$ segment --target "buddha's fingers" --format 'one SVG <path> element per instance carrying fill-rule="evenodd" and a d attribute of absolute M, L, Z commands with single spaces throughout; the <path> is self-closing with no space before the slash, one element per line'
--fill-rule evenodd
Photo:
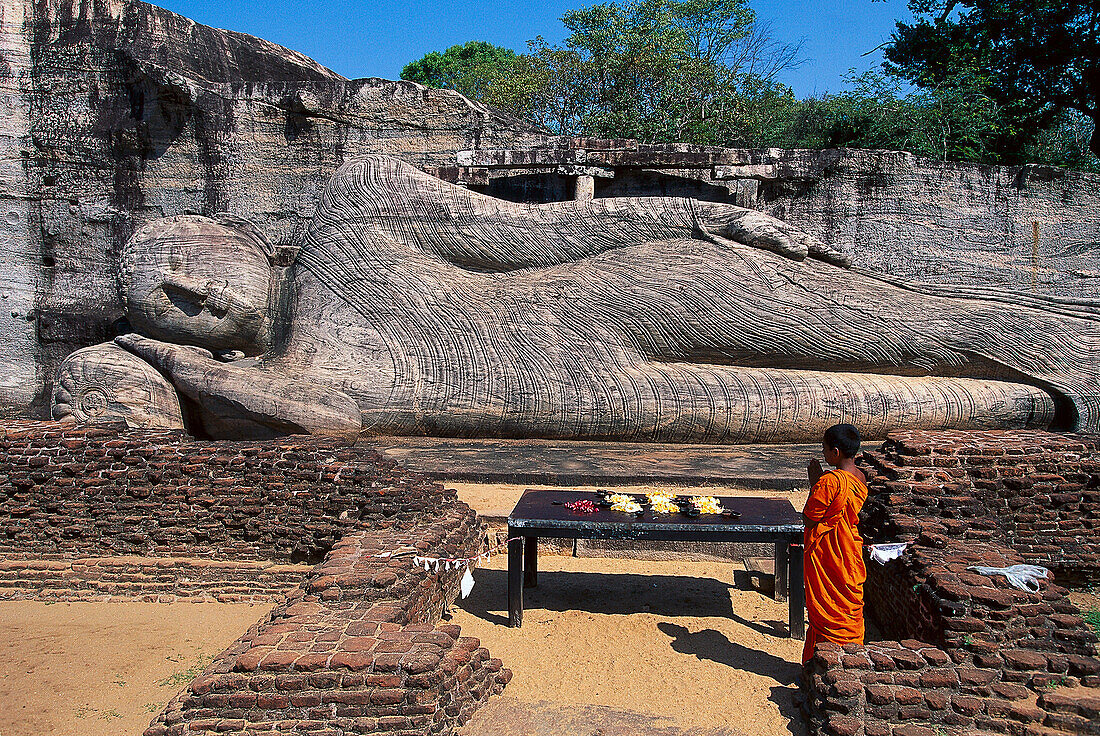
<path fill-rule="evenodd" d="M 848 254 L 833 248 L 814 238 L 806 234 L 805 241 L 810 257 L 823 261 L 832 265 L 844 268 L 850 268 L 852 265 L 852 259 Z"/>
<path fill-rule="evenodd" d="M 130 333 L 115 338 L 114 342 L 157 368 L 170 377 L 183 365 L 196 358 L 208 359 L 213 362 L 213 353 L 203 348 L 172 344 Z"/>
<path fill-rule="evenodd" d="M 726 225 L 726 234 L 733 240 L 750 246 L 768 250 L 799 261 L 804 260 L 810 252 L 806 240 L 807 236 L 801 231 L 777 219 L 753 210 L 740 210 Z"/>
<path fill-rule="evenodd" d="M 355 439 L 361 430 L 361 412 L 355 401 L 341 392 L 313 383 L 285 378 L 256 369 L 221 363 L 213 359 L 208 352 L 186 346 L 175 345 L 135 335 L 116 337 L 116 343 L 149 362 L 163 372 L 179 391 L 200 405 L 202 409 L 223 422 L 252 423 L 277 433 L 304 433 Z"/>
<path fill-rule="evenodd" d="M 752 247 L 770 251 L 799 262 L 809 257 L 841 267 L 850 267 L 852 261 L 846 254 L 829 246 L 806 232 L 779 219 L 758 211 L 734 206 L 709 203 L 696 203 L 697 228 L 704 239 L 722 245 L 731 241 Z"/>

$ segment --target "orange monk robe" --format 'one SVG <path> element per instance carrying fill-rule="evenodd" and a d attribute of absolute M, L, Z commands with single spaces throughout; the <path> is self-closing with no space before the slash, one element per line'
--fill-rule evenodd
<path fill-rule="evenodd" d="M 804 537 L 804 567 L 806 600 L 809 624 L 803 655 L 803 664 L 811 658 L 816 644 L 823 641 L 842 643 L 862 643 L 864 638 L 863 593 L 866 571 L 863 556 L 863 542 L 857 528 L 858 514 L 868 494 L 866 486 L 849 472 L 834 470 L 823 475 L 813 487 L 803 513 L 806 518 Z"/>

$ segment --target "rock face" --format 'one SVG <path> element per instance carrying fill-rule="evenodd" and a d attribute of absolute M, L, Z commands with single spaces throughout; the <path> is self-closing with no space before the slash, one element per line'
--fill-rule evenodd
<path fill-rule="evenodd" d="M 297 53 L 246 35 L 207 28 L 145 3 L 120 0 L 81 2 L 0 0 L 0 235 L 8 245 L 0 252 L 0 415 L 47 416 L 56 371 L 67 355 L 129 329 L 116 281 L 122 247 L 143 226 L 165 216 L 227 212 L 251 220 L 272 249 L 274 267 L 286 269 L 303 243 L 325 183 L 344 162 L 366 154 L 388 154 L 449 179 L 505 196 L 541 197 L 546 171 L 519 172 L 512 184 L 469 176 L 480 151 L 588 151 L 588 166 L 552 169 L 558 198 L 573 196 L 576 176 L 606 175 L 595 149 L 634 148 L 618 158 L 615 178 L 586 180 L 596 197 L 631 194 L 683 194 L 752 206 L 787 219 L 877 272 L 958 285 L 988 285 L 1069 297 L 1096 297 L 1099 287 L 1100 177 L 1034 167 L 1007 169 L 935 163 L 887 152 L 692 151 L 671 146 L 672 156 L 629 143 L 558 139 L 449 92 L 375 79 L 348 81 Z M 1037 245 L 1030 224 L 1040 222 Z"/>
<path fill-rule="evenodd" d="M 737 206 L 679 198 L 606 198 L 532 205 L 508 202 L 442 182 L 393 157 L 367 156 L 343 164 L 329 183 L 301 248 L 288 269 L 273 263 L 275 252 L 253 230 L 200 217 L 175 217 L 144 227 L 123 249 L 121 283 L 130 322 L 137 332 L 115 341 L 154 367 L 133 378 L 111 343 L 66 359 L 62 376 L 93 375 L 98 361 L 125 386 L 148 385 L 151 396 L 166 380 L 196 408 L 189 430 L 229 440 L 295 431 L 356 437 L 362 430 L 375 433 L 606 439 L 673 442 L 812 442 L 834 423 L 855 423 L 871 439 L 900 428 L 1048 427 L 1100 431 L 1100 320 L 1095 309 L 979 288 L 921 287 L 845 267 L 846 259 L 785 223 Z M 58 418 L 78 413 L 74 396 L 109 396 L 106 406 L 122 405 L 122 418 L 135 422 L 146 404 L 130 407 L 109 381 L 71 379 L 53 410 Z"/>
<path fill-rule="evenodd" d="M 790 221 L 831 244 L 849 246 L 857 263 L 874 271 L 935 284 L 978 285 L 1069 298 L 1100 299 L 1100 175 L 1036 165 L 1008 167 L 953 163 L 920 158 L 904 152 L 846 150 L 842 151 L 763 151 L 745 158 L 772 161 L 774 178 L 761 181 L 756 208 Z"/>
<path fill-rule="evenodd" d="M 232 212 L 250 218 L 277 247 L 301 241 L 324 183 L 347 157 L 375 151 L 399 155 L 420 166 L 453 165 L 457 151 L 485 145 L 513 147 L 546 140 L 521 123 L 492 112 L 453 93 L 377 79 L 349 81 L 297 53 L 250 36 L 209 28 L 140 1 L 79 2 L 3 0 L 0 6 L 0 236 L 6 243 L 0 262 L 0 415 L 46 415 L 50 388 L 60 361 L 75 349 L 110 338 L 122 313 L 115 277 L 121 245 L 144 223 L 171 214 Z"/>

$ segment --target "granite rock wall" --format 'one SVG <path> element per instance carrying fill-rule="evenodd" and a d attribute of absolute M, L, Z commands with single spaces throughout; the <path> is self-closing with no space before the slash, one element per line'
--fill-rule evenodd
<path fill-rule="evenodd" d="M 294 248 L 309 223 L 323 184 L 344 160 L 367 152 L 398 155 L 418 166 L 453 164 L 457 151 L 485 145 L 510 147 L 544 139 L 522 124 L 450 92 L 425 89 L 417 84 L 373 79 L 349 81 L 297 53 L 250 36 L 208 28 L 148 4 L 130 0 L 87 2 L 4 0 L 0 5 L 0 206 L 0 360 L 0 415 L 48 415 L 48 389 L 61 359 L 79 347 L 101 342 L 123 327 L 116 282 L 119 250 L 133 232 L 148 221 L 173 214 L 229 212 L 252 219 L 276 246 Z"/>
<path fill-rule="evenodd" d="M 1064 298 L 1100 298 L 1100 174 L 1077 172 L 1042 165 L 994 166 L 938 161 L 903 152 L 856 150 L 769 150 L 741 152 L 739 169 L 752 173 L 754 166 L 763 167 L 768 178 L 761 179 L 754 207 L 796 224 L 833 245 L 849 249 L 860 269 L 930 283 L 965 286 L 979 284 Z"/>

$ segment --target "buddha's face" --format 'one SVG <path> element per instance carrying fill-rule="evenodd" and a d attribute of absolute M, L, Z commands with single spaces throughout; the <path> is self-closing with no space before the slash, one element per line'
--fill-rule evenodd
<path fill-rule="evenodd" d="M 139 334 L 169 342 L 199 346 L 215 351 L 239 350 L 248 355 L 260 355 L 270 346 L 272 268 L 256 240 L 248 234 L 204 217 L 182 216 L 158 222 L 139 231 L 124 248 L 120 276 L 120 286 L 131 325 Z"/>

